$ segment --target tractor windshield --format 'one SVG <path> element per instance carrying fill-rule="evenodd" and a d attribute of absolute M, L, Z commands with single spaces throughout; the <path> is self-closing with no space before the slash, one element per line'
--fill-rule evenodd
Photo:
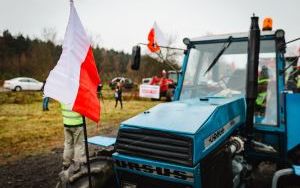
<path fill-rule="evenodd" d="M 245 95 L 246 83 L 247 51 L 248 41 L 233 41 L 230 45 L 218 60 L 218 61 L 209 72 L 205 73 L 209 66 L 220 51 L 224 47 L 224 43 L 213 43 L 197 44 L 194 48 L 190 50 L 187 68 L 181 93 L 180 100 L 195 98 L 218 97 L 232 97 L 238 95 Z M 256 111 L 257 123 L 270 124 L 276 124 L 277 122 L 276 115 L 277 117 L 277 108 L 276 77 L 276 70 L 275 61 L 276 57 L 275 48 L 275 42 L 272 40 L 262 40 L 260 46 L 258 95 Z"/>
<path fill-rule="evenodd" d="M 233 94 L 243 94 L 245 91 L 246 72 L 247 54 L 247 41 L 242 42 L 232 42 L 230 46 L 226 50 L 219 59 L 215 65 L 209 72 L 205 73 L 211 63 L 215 58 L 223 47 L 224 43 L 201 44 L 197 45 L 190 51 L 188 63 L 183 85 L 181 96 L 181 99 L 211 97 L 227 97 Z"/>

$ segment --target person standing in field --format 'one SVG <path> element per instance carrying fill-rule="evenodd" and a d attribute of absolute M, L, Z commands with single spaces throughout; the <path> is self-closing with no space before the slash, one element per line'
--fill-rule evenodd
<path fill-rule="evenodd" d="M 116 87 L 114 95 L 116 103 L 115 104 L 115 108 L 117 107 L 118 103 L 119 100 L 121 108 L 121 109 L 123 108 L 122 99 L 122 84 L 119 82 L 118 82 Z"/>
<path fill-rule="evenodd" d="M 104 99 L 103 98 L 102 92 L 103 86 L 101 82 L 97 87 L 97 94 L 98 94 L 100 99 Z"/>
<path fill-rule="evenodd" d="M 44 94 L 44 92 L 43 95 L 43 111 L 48 111 L 49 110 L 48 105 L 49 101 L 49 97 L 46 97 Z M 43 93 L 44 91 L 44 88 L 46 81 L 43 81 L 43 85 L 41 89 Z"/>
<path fill-rule="evenodd" d="M 61 107 L 63 119 L 64 129 L 64 141 L 63 162 L 63 169 L 66 170 L 70 166 L 72 162 L 76 164 L 81 164 L 86 162 L 85 152 L 84 148 L 84 142 L 83 123 L 83 119 L 82 115 L 76 112 L 72 111 L 70 107 L 69 106 L 62 103 L 61 102 Z"/>

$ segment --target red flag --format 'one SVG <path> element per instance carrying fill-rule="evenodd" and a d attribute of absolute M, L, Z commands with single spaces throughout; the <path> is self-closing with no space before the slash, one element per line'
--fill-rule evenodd
<path fill-rule="evenodd" d="M 152 28 L 149 33 L 148 35 L 148 39 L 149 43 L 148 42 L 148 47 L 151 52 L 155 52 L 160 50 L 160 48 L 157 44 L 155 40 L 155 32 L 153 28 Z"/>
<path fill-rule="evenodd" d="M 96 93 L 98 84 L 100 83 L 100 78 L 96 66 L 90 42 L 78 16 L 72 1 L 71 2 L 71 6 L 69 20 L 63 44 L 63 51 L 57 64 L 50 73 L 47 79 L 44 92 L 46 96 L 53 98 L 71 107 L 71 109 L 92 120 L 98 122 L 100 118 L 100 104 Z"/>
<path fill-rule="evenodd" d="M 156 23 L 155 21 L 154 24 L 150 31 L 148 35 L 148 39 L 149 43 L 148 42 L 148 47 L 151 52 L 156 52 L 160 50 L 160 46 L 166 45 L 166 41 L 164 35 L 159 28 Z"/>

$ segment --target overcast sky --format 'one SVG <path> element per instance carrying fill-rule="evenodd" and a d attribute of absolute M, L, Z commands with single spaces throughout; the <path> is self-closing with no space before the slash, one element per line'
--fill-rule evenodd
<path fill-rule="evenodd" d="M 147 35 L 155 20 L 165 34 L 176 36 L 177 40 L 175 46 L 182 46 L 182 38 L 200 36 L 210 33 L 216 34 L 234 32 L 248 31 L 250 24 L 250 18 L 253 13 L 260 17 L 260 24 L 264 17 L 268 16 L 273 18 L 273 29 L 281 28 L 285 30 L 287 40 L 298 37 L 300 37 L 300 0 L 189 0 L 74 0 L 76 9 L 87 32 L 101 47 L 108 48 L 130 52 L 133 45 L 139 42 L 147 42 Z M 69 0 L 0 0 L 0 31 L 7 29 L 15 35 L 19 33 L 33 37 L 41 38 L 43 28 L 54 28 L 57 33 L 57 41 L 62 41 L 67 23 L 69 14 Z"/>

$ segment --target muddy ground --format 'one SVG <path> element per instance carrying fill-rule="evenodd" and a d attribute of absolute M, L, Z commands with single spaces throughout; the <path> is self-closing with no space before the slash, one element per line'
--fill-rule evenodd
<path fill-rule="evenodd" d="M 39 187 L 48 188 L 55 187 L 58 179 L 58 174 L 61 170 L 61 166 L 57 164 L 62 164 L 62 154 L 63 148 L 58 148 L 53 150 L 49 153 L 35 156 L 30 156 L 25 158 L 6 165 L 0 167 L 0 187 L 7 188 L 41 188 Z"/>
<path fill-rule="evenodd" d="M 57 148 L 51 150 L 51 152 L 39 155 L 29 156 L 25 158 L 0 166 L 0 188 L 54 188 L 58 181 L 58 175 L 62 168 L 62 159 L 63 147 Z M 102 131 L 105 135 L 105 136 L 116 137 L 117 133 L 117 129 L 112 127 L 107 127 L 100 131 Z M 90 154 L 94 148 L 90 144 L 89 148 Z"/>

